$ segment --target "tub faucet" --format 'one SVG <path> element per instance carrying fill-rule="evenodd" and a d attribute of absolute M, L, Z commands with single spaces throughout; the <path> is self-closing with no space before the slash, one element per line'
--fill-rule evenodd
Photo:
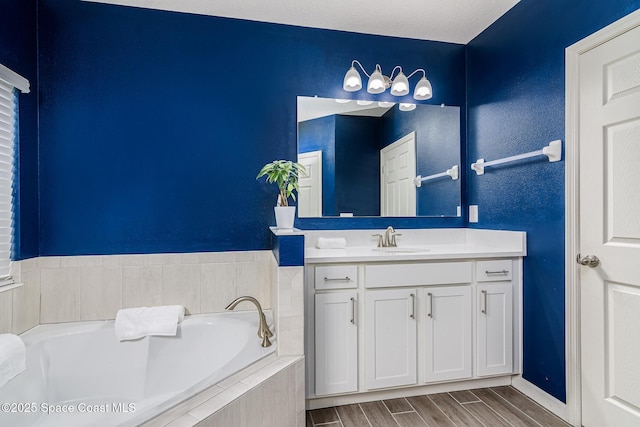
<path fill-rule="evenodd" d="M 264 313 L 260 304 L 256 299 L 250 296 L 241 296 L 236 299 L 227 306 L 224 310 L 231 311 L 235 309 L 235 308 L 240 302 L 247 301 L 251 302 L 256 305 L 258 313 L 259 319 L 259 324 L 258 335 L 262 340 L 261 347 L 268 347 L 272 345 L 269 339 L 273 334 L 269 328 Z"/>

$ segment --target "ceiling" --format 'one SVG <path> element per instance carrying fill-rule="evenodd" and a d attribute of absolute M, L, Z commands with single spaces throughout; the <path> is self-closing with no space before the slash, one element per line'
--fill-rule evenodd
<path fill-rule="evenodd" d="M 95 2 L 232 18 L 316 28 L 330 29 L 369 34 L 466 44 L 474 38 L 516 4 L 520 0 L 404 0 L 395 2 L 378 0 L 324 0 L 320 1 L 300 0 L 84 0 Z"/>

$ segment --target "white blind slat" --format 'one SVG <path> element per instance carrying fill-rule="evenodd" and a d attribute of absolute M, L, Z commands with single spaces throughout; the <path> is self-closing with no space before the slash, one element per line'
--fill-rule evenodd
<path fill-rule="evenodd" d="M 14 177 L 14 161 L 15 127 L 17 119 L 16 114 L 17 109 L 15 103 L 17 99 L 14 88 L 17 84 L 21 90 L 29 90 L 28 81 L 0 64 L 0 279 L 10 275 L 10 260 L 13 236 L 13 204 L 12 189 Z"/>

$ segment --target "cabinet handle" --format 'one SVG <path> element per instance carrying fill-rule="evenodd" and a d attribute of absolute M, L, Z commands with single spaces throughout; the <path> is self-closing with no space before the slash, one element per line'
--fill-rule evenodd
<path fill-rule="evenodd" d="M 355 298 L 351 297 L 350 299 L 352 304 L 352 314 L 350 322 L 355 325 L 355 310 L 356 302 Z"/>
<path fill-rule="evenodd" d="M 412 300 L 412 312 L 410 316 L 410 318 L 415 319 L 415 294 L 411 293 L 410 296 Z"/>
<path fill-rule="evenodd" d="M 509 274 L 509 270 L 492 271 L 486 270 L 485 269 L 485 274 L 488 275 L 507 275 Z"/>
<path fill-rule="evenodd" d="M 481 311 L 482 313 L 486 315 L 487 313 L 487 292 L 486 290 L 482 290 L 483 298 L 483 308 Z"/>
<path fill-rule="evenodd" d="M 428 293 L 429 301 L 429 308 L 428 317 L 434 318 L 433 317 L 433 305 L 432 307 L 433 299 L 433 295 L 432 293 Z"/>
<path fill-rule="evenodd" d="M 348 276 L 343 277 L 345 278 L 330 278 L 324 277 L 324 281 L 326 282 L 339 281 L 351 281 L 351 278 Z"/>

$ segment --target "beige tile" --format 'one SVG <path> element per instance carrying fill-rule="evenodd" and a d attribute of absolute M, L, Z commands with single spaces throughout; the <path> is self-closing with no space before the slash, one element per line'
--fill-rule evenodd
<path fill-rule="evenodd" d="M 304 412 L 305 406 L 305 359 L 301 358 L 295 365 L 295 369 L 296 405 L 296 410 Z"/>
<path fill-rule="evenodd" d="M 200 270 L 199 266 L 186 264 L 184 265 L 179 264 L 175 265 L 163 265 L 163 274 L 162 289 L 163 305 L 179 304 L 185 306 L 189 314 L 195 314 L 200 313 L 200 302 L 201 298 L 200 279 Z"/>
<path fill-rule="evenodd" d="M 12 312 L 13 290 L 8 291 L 0 292 L 0 333 L 12 333 Z"/>
<path fill-rule="evenodd" d="M 143 265 L 168 265 L 179 264 L 181 261 L 181 254 L 166 254 L 160 253 L 162 254 L 150 254 L 144 255 L 143 260 Z"/>
<path fill-rule="evenodd" d="M 242 262 L 237 264 L 236 268 L 237 286 L 237 296 L 249 295 L 258 299 L 263 308 L 270 308 L 271 304 L 270 285 L 270 274 L 269 263 L 265 262 Z M 252 309 L 248 306 L 240 308 L 244 310 Z"/>
<path fill-rule="evenodd" d="M 236 298 L 236 264 L 232 263 L 216 263 L 214 264 L 204 264 L 200 265 L 201 307 L 201 312 L 204 313 L 224 311 L 225 307 Z"/>
<path fill-rule="evenodd" d="M 276 338 L 278 341 L 278 356 L 294 356 L 304 354 L 304 316 L 286 317 L 279 316 Z"/>
<path fill-rule="evenodd" d="M 60 257 L 60 268 L 88 267 L 95 267 L 102 266 L 102 256 L 66 256 L 64 257 Z"/>
<path fill-rule="evenodd" d="M 121 265 L 124 266 L 140 266 L 144 265 L 144 260 L 147 255 L 137 254 L 131 254 L 129 255 L 121 255 Z"/>
<path fill-rule="evenodd" d="M 43 269 L 53 269 L 60 268 L 60 259 L 61 257 L 54 256 L 52 257 L 40 257 L 39 260 L 40 268 Z"/>
<path fill-rule="evenodd" d="M 11 261 L 10 264 L 10 275 L 13 279 L 15 283 L 22 283 L 22 275 L 21 277 L 22 269 L 22 262 L 20 261 Z"/>
<path fill-rule="evenodd" d="M 40 268 L 40 261 L 39 263 L 40 258 L 36 257 L 37 258 L 32 258 L 20 261 L 21 269 L 21 273 L 36 271 Z"/>
<path fill-rule="evenodd" d="M 123 266 L 123 279 L 122 288 L 123 308 L 150 306 L 157 306 L 162 305 L 162 287 L 163 267 L 159 265 L 150 265 L 148 266 Z"/>
<path fill-rule="evenodd" d="M 190 415 L 186 414 L 185 414 L 165 425 L 167 427 L 191 427 L 195 426 L 198 422 L 198 420 L 194 417 Z"/>
<path fill-rule="evenodd" d="M 79 321 L 81 317 L 81 269 L 77 268 L 68 268 L 64 269 L 45 269 L 41 270 L 41 323 L 52 323 L 74 321 Z"/>
<path fill-rule="evenodd" d="M 13 333 L 19 334 L 38 325 L 40 322 L 40 275 L 39 271 L 28 270 L 22 272 L 22 278 L 23 286 L 13 290 Z"/>
<path fill-rule="evenodd" d="M 202 253 L 182 253 L 184 254 L 180 254 L 180 262 L 183 264 L 199 264 Z"/>
<path fill-rule="evenodd" d="M 304 313 L 304 288 L 303 284 L 304 272 L 303 267 L 280 267 L 278 277 L 278 310 L 279 316 L 291 317 L 296 316 L 302 316 Z"/>
<path fill-rule="evenodd" d="M 122 264 L 122 260 L 123 256 L 121 255 L 106 255 L 102 256 L 102 265 L 106 267 L 117 266 L 121 266 Z"/>
<path fill-rule="evenodd" d="M 238 383 L 215 396 L 193 409 L 189 411 L 189 415 L 193 416 L 199 420 L 203 420 L 207 418 L 232 402 L 239 397 L 246 393 L 249 389 L 244 383 Z"/>
<path fill-rule="evenodd" d="M 118 310 L 122 307 L 122 267 L 83 267 L 82 272 L 81 299 L 81 320 L 97 320 L 114 319 Z"/>

